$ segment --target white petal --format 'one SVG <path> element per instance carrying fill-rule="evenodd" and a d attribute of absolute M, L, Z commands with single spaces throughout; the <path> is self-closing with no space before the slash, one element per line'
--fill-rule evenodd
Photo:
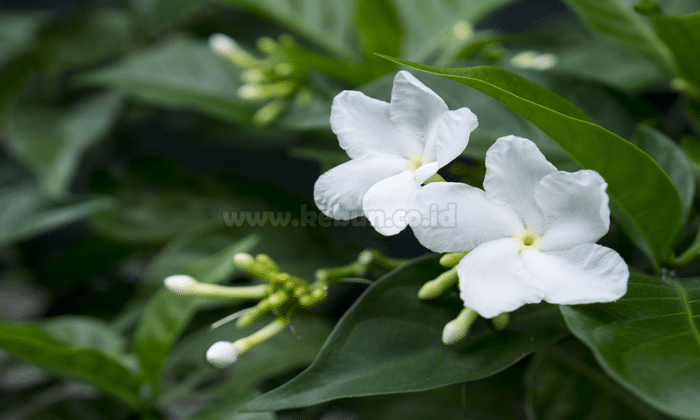
<path fill-rule="evenodd" d="M 416 180 L 419 184 L 423 184 L 426 180 L 436 173 L 439 168 L 437 162 L 431 162 L 425 164 L 421 166 L 415 171 L 414 175 Z"/>
<path fill-rule="evenodd" d="M 406 217 L 409 210 L 407 207 L 412 198 L 413 194 L 420 189 L 420 186 L 410 172 L 406 171 L 383 180 L 373 185 L 366 193 L 363 200 L 363 207 L 365 215 L 375 229 L 380 233 L 387 236 L 396 234 L 402 231 L 408 225 Z"/>
<path fill-rule="evenodd" d="M 473 309 L 483 317 L 492 318 L 504 312 L 510 312 L 528 303 L 536 303 L 541 301 L 544 294 L 541 288 L 533 282 L 532 276 L 523 268 L 523 264 L 519 257 L 518 247 L 515 239 L 507 238 L 485 243 L 477 247 L 463 258 L 457 266 L 459 281 L 460 296 L 464 303 L 465 307 Z"/>
<path fill-rule="evenodd" d="M 426 147 L 423 154 L 428 161 L 437 160 L 439 167 L 443 167 L 459 156 L 463 152 L 467 145 L 469 140 L 470 134 L 478 125 L 477 117 L 467 107 L 456 110 L 445 112 L 435 123 L 430 133 L 426 142 Z"/>
<path fill-rule="evenodd" d="M 503 205 L 509 208 L 522 219 L 526 227 L 537 232 L 543 232 L 544 226 L 544 218 L 541 210 L 535 201 L 534 192 L 536 187 L 544 176 L 557 170 L 551 163 L 549 163 L 533 142 L 526 139 L 514 136 L 500 137 L 487 151 L 485 162 L 487 169 L 484 182 L 484 188 L 488 197 L 495 203 Z"/>
<path fill-rule="evenodd" d="M 597 172 L 590 170 L 581 170 L 574 173 L 560 171 L 544 176 L 535 190 L 535 200 L 543 212 L 545 220 L 545 232 L 542 245 L 542 250 L 566 250 L 578 244 L 595 242 L 609 231 L 610 220 L 609 199 L 605 191 L 607 186 L 604 180 Z"/>
<path fill-rule="evenodd" d="M 382 153 L 399 156 L 406 158 L 420 154 L 423 150 L 422 142 L 398 130 L 390 119 L 390 107 L 388 103 L 371 98 L 358 91 L 343 91 L 335 97 L 332 104 L 330 121 L 332 130 L 338 137 L 340 146 L 344 149 L 351 158 L 356 159 L 371 153 Z"/>
<path fill-rule="evenodd" d="M 523 252 L 521 257 L 525 268 L 545 290 L 544 300 L 551 303 L 564 304 L 575 304 L 613 301 L 621 297 L 626 293 L 629 276 L 629 270 L 627 265 L 617 252 L 609 248 L 594 244 L 582 244 L 565 251 L 537 252 L 539 251 Z"/>
<path fill-rule="evenodd" d="M 426 86 L 407 71 L 399 71 L 395 77 L 392 91 L 390 109 L 391 119 L 399 130 L 408 134 L 413 138 L 425 143 L 425 138 L 431 127 L 448 109 L 444 101 L 433 91 Z"/>
<path fill-rule="evenodd" d="M 405 159 L 392 156 L 380 155 L 382 156 L 369 156 L 359 159 L 351 160 L 331 169 L 320 176 L 314 187 L 314 200 L 320 211 L 329 217 L 341 220 L 348 220 L 362 215 L 362 199 L 371 186 L 382 180 L 401 172 L 402 168 L 406 163 Z"/>
<path fill-rule="evenodd" d="M 437 182 L 429 184 L 421 188 L 414 196 L 410 205 L 420 217 L 410 217 L 409 222 L 417 239 L 427 248 L 436 252 L 460 252 L 472 249 L 485 242 L 514 235 L 523 230 L 524 226 L 509 210 L 494 204 L 487 199 L 483 190 L 460 183 Z"/>

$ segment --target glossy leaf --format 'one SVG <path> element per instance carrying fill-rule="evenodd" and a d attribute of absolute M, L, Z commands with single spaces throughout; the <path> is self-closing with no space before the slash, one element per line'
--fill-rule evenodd
<path fill-rule="evenodd" d="M 139 395 L 143 380 L 127 366 L 113 357 L 113 334 L 103 333 L 91 328 L 89 339 L 78 330 L 74 337 L 80 337 L 76 342 L 59 341 L 46 331 L 52 331 L 52 325 L 43 326 L 34 324 L 2 322 L 0 326 L 0 347 L 10 351 L 47 368 L 61 375 L 89 382 L 122 399 L 133 406 L 139 405 Z"/>
<path fill-rule="evenodd" d="M 8 151 L 35 173 L 41 183 L 50 194 L 59 195 L 66 190 L 80 162 L 81 154 L 104 137 L 118 117 L 122 102 L 120 95 L 109 93 L 83 100 L 66 109 L 56 108 L 44 105 L 32 104 L 19 100 L 9 106 L 3 120 L 4 143 Z"/>
<path fill-rule="evenodd" d="M 172 350 L 164 376 L 163 395 L 161 403 L 165 406 L 172 405 L 174 401 L 190 398 L 194 393 L 211 400 L 202 411 L 198 412 L 195 419 L 224 419 L 238 410 L 239 406 L 256 396 L 248 390 L 260 381 L 281 375 L 293 369 L 308 366 L 314 359 L 330 331 L 330 326 L 320 319 L 301 315 L 292 321 L 292 328 L 256 346 L 240 358 L 233 367 L 223 370 L 214 368 L 206 362 L 204 356 L 210 345 L 220 340 L 233 341 L 251 334 L 271 321 L 272 317 L 267 317 L 250 327 L 242 330 L 237 328 L 233 322 L 213 330 L 207 328 L 188 335 Z M 242 418 L 252 413 L 237 413 Z M 268 415 L 272 413 L 257 413 L 257 415 Z"/>
<path fill-rule="evenodd" d="M 106 86 L 149 103 L 172 108 L 194 110 L 230 122 L 249 122 L 254 109 L 238 97 L 239 75 L 234 65 L 219 57 L 203 42 L 186 40 L 169 44 L 128 58 L 111 66 L 81 75 L 76 81 L 88 85 Z"/>
<path fill-rule="evenodd" d="M 502 69 L 494 67 L 476 67 L 455 69 L 428 66 L 396 59 L 391 59 L 397 62 L 419 70 L 448 77 L 486 93 L 503 103 L 539 128 L 566 151 L 581 167 L 598 171 L 609 184 L 607 193 L 648 242 L 658 260 L 664 256 L 679 226 L 682 215 L 682 202 L 671 180 L 652 158 L 627 141 L 599 126 L 589 122 L 587 117 L 578 109 L 560 96 L 528 80 Z M 629 188 L 636 185 L 644 185 L 643 189 Z M 663 202 L 665 206 L 658 206 L 658 202 Z"/>
<path fill-rule="evenodd" d="M 187 298 L 178 296 L 163 287 L 150 300 L 143 311 L 135 332 L 135 348 L 146 377 L 151 383 L 156 391 L 159 386 L 163 362 L 174 343 L 179 337 L 198 309 L 206 300 L 199 298 Z M 231 245 L 212 256 L 194 263 L 178 274 L 189 274 L 200 282 L 211 283 L 216 283 L 224 281 L 231 277 L 235 269 L 233 262 L 233 256 L 240 252 L 247 252 L 257 243 L 258 239 L 255 235 L 250 235 Z"/>
<path fill-rule="evenodd" d="M 589 350 L 573 338 L 559 343 L 535 354 L 525 376 L 527 407 L 530 419 L 545 420 L 660 420 L 666 418 L 642 402 L 617 384 L 600 369 Z"/>
<path fill-rule="evenodd" d="M 617 302 L 604 304 L 569 306 L 562 306 L 561 311 L 571 332 L 592 350 L 604 370 L 620 384 L 659 410 L 677 417 L 691 419 L 700 419 L 700 351 L 700 279 L 662 279 L 636 274 L 631 277 L 627 294 Z"/>
<path fill-rule="evenodd" d="M 350 58 L 359 55 L 354 51 L 347 46 L 353 45 L 353 34 L 355 30 L 354 11 L 356 1 L 348 0 L 308 0 L 304 1 L 286 0 L 218 0 L 226 3 L 239 5 L 271 19 L 293 31 L 297 34 L 335 54 L 339 58 Z"/>
<path fill-rule="evenodd" d="M 402 36 L 402 28 L 390 0 L 357 0 L 357 27 L 361 45 L 366 54 L 370 55 L 374 53 L 378 53 L 392 55 L 399 55 L 401 50 Z"/>
<path fill-rule="evenodd" d="M 683 206 L 683 223 L 687 218 L 688 214 L 693 204 L 695 192 L 695 180 L 691 164 L 681 148 L 670 138 L 657 130 L 647 126 L 642 125 L 638 126 L 634 137 L 630 141 L 652 157 L 668 175 L 673 182 L 680 196 Z"/>
<path fill-rule="evenodd" d="M 46 23 L 51 14 L 44 12 L 21 12 L 9 13 L 5 10 L 0 18 L 0 66 L 4 65 L 16 56 L 32 49 L 36 40 L 37 35 L 41 29 Z"/>
<path fill-rule="evenodd" d="M 648 15 L 658 36 L 671 51 L 676 65 L 680 75 L 686 78 L 690 81 L 695 84 L 696 89 L 700 88 L 700 77 L 697 70 L 700 65 L 700 56 L 698 58 L 697 47 L 700 42 L 700 11 L 686 16 L 668 16 L 658 13 L 652 13 Z"/>
<path fill-rule="evenodd" d="M 634 7 L 636 0 L 563 0 L 567 5 L 586 23 L 594 30 L 604 37 L 640 54 L 647 56 L 664 65 L 668 68 L 672 68 L 672 57 L 666 46 L 656 35 L 651 27 L 640 15 L 635 12 Z"/>
<path fill-rule="evenodd" d="M 58 200 L 51 200 L 39 186 L 28 185 L 0 189 L 0 239 L 0 246 L 6 245 L 28 239 L 34 236 L 111 208 L 114 202 L 109 198 L 103 197 L 77 197 Z"/>
<path fill-rule="evenodd" d="M 498 333 L 484 320 L 479 320 L 465 342 L 453 347 L 442 345 L 441 338 L 443 326 L 458 314 L 461 301 L 446 298 L 438 302 L 424 302 L 417 299 L 417 293 L 422 284 L 444 271 L 434 256 L 408 264 L 384 276 L 368 289 L 338 323 L 313 364 L 298 376 L 280 387 L 246 404 L 244 410 L 275 410 L 312 405 L 338 398 L 419 391 L 490 376 L 510 366 L 528 354 L 559 339 L 566 334 L 554 307 L 546 305 L 528 306 L 513 314 L 513 321 L 507 330 Z"/>
<path fill-rule="evenodd" d="M 513 0 L 477 0 L 463 1 L 441 0 L 391 0 L 395 8 L 403 30 L 402 57 L 416 61 L 422 61 L 436 54 L 455 49 L 465 45 L 472 37 L 471 29 L 486 17 L 513 2 Z"/>

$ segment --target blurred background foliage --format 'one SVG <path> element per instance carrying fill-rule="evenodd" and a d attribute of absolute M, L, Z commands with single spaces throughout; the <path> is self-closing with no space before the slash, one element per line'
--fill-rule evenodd
<path fill-rule="evenodd" d="M 695 179 L 700 167 L 700 83 L 696 47 L 700 42 L 696 0 L 637 1 L 633 0 L 48 0 L 3 2 L 0 12 L 0 316 L 0 419 L 104 419 L 424 419 L 430 417 L 484 419 L 655 419 L 666 418 L 604 374 L 587 348 L 569 337 L 489 378 L 418 393 L 345 399 L 278 413 L 234 413 L 242 403 L 287 381 L 314 360 L 333 324 L 365 289 L 360 284 L 335 287 L 327 303 L 293 322 L 294 333 L 287 332 L 255 348 L 232 369 L 218 372 L 204 361 L 204 353 L 213 342 L 245 335 L 231 325 L 210 332 L 208 325 L 245 305 L 220 299 L 182 299 L 161 288 L 165 276 L 186 272 L 205 282 L 249 283 L 230 261 L 237 252 L 268 253 L 288 272 L 310 279 L 317 268 L 350 263 L 364 247 L 378 248 L 392 257 L 414 257 L 425 253 L 408 231 L 387 239 L 367 227 L 228 227 L 225 222 L 227 211 L 289 211 L 296 220 L 313 211 L 312 185 L 320 173 L 347 159 L 329 128 L 330 102 L 339 91 L 352 88 L 387 101 L 397 65 L 374 54 L 378 53 L 432 65 L 460 67 L 488 64 L 505 68 L 554 91 L 578 106 L 597 124 L 633 142 L 656 158 L 681 191 L 688 228 L 679 234 L 678 244 L 689 245 L 696 227 Z M 463 157 L 445 171 L 446 178 L 481 185 L 484 153 L 497 137 L 512 134 L 532 139 L 559 169 L 574 170 L 578 166 L 544 133 L 489 96 L 439 76 L 417 74 L 454 109 L 468 105 L 480 120 Z M 616 226 L 603 241 L 619 250 L 628 262 L 649 267 L 644 255 L 633 246 L 635 239 Z M 228 52 L 211 48 L 209 38 L 220 32 L 236 41 Z"/>

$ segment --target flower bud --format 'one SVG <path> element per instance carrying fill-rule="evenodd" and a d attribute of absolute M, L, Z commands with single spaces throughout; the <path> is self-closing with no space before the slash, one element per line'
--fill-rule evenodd
<path fill-rule="evenodd" d="M 500 314 L 493 318 L 492 319 L 492 323 L 495 329 L 499 331 L 506 329 L 510 322 L 510 313 L 506 312 Z"/>
<path fill-rule="evenodd" d="M 188 275 L 172 275 L 164 278 L 164 285 L 171 291 L 179 295 L 186 296 L 193 295 L 196 291 L 199 282 L 192 277 Z"/>
<path fill-rule="evenodd" d="M 225 341 L 220 341 L 213 344 L 206 352 L 206 359 L 213 366 L 221 369 L 229 367 L 235 363 L 239 355 L 239 350 L 234 343 Z"/>
<path fill-rule="evenodd" d="M 458 275 L 456 269 L 453 268 L 443 273 L 435 279 L 424 284 L 419 291 L 418 294 L 419 299 L 424 300 L 436 299 L 447 291 L 448 289 L 456 284 L 458 280 Z"/>
<path fill-rule="evenodd" d="M 450 268 L 455 267 L 461 260 L 469 251 L 457 253 L 447 253 L 441 256 L 439 262 L 443 267 Z"/>
<path fill-rule="evenodd" d="M 465 308 L 461 312 L 458 317 L 446 324 L 443 330 L 442 339 L 443 343 L 447 345 L 455 344 L 464 339 L 467 335 L 472 325 L 478 317 L 477 313 L 469 308 Z"/>

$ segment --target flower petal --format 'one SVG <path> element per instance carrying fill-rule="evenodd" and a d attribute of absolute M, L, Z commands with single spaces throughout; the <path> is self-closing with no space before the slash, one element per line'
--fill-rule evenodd
<path fill-rule="evenodd" d="M 365 215 L 369 220 L 373 227 L 380 233 L 387 236 L 394 235 L 402 231 L 407 225 L 407 215 L 409 211 L 407 207 L 414 193 L 420 189 L 420 186 L 413 176 L 410 171 L 405 171 L 383 180 L 373 185 L 366 193 L 363 200 L 363 208 Z"/>
<path fill-rule="evenodd" d="M 356 159 L 370 153 L 383 153 L 407 158 L 423 153 L 423 143 L 418 140 L 398 130 L 390 119 L 390 107 L 388 103 L 371 98 L 358 91 L 343 91 L 335 97 L 332 104 L 330 121 L 332 130 L 338 137 L 340 146 L 344 149 L 351 158 Z"/>
<path fill-rule="evenodd" d="M 373 185 L 382 180 L 401 172 L 402 168 L 406 163 L 405 159 L 384 155 L 377 156 L 367 156 L 363 158 L 351 160 L 333 168 L 321 175 L 314 185 L 314 200 L 321 212 L 332 218 L 342 220 L 348 220 L 362 215 L 362 200 L 366 193 Z"/>
<path fill-rule="evenodd" d="M 492 318 L 504 312 L 510 312 L 528 303 L 536 303 L 541 301 L 544 295 L 542 289 L 535 284 L 530 273 L 523 269 L 523 264 L 519 257 L 518 246 L 515 239 L 505 238 L 494 241 L 487 242 L 477 247 L 463 258 L 457 266 L 459 281 L 460 296 L 464 303 L 465 307 L 473 309 L 483 317 Z"/>
<path fill-rule="evenodd" d="M 538 251 L 524 252 L 521 257 L 525 268 L 545 290 L 544 300 L 551 303 L 562 304 L 575 304 L 613 301 L 621 297 L 626 293 L 629 276 L 629 268 L 619 254 L 612 249 L 595 244 L 582 244 L 565 251 L 536 252 Z"/>
<path fill-rule="evenodd" d="M 524 223 L 526 227 L 537 232 L 544 232 L 544 217 L 534 198 L 534 190 L 544 176 L 558 170 L 548 161 L 532 141 L 515 136 L 500 137 L 487 152 L 485 162 L 487 169 L 484 182 L 484 188 L 489 199 L 496 203 L 510 208 Z"/>
<path fill-rule="evenodd" d="M 390 109 L 391 120 L 395 123 L 397 129 L 407 134 L 425 144 L 425 138 L 431 127 L 448 109 L 444 101 L 433 91 L 427 87 L 410 73 L 406 71 L 401 71 L 395 76 L 392 91 Z M 422 146 L 420 152 L 424 151 Z"/>
<path fill-rule="evenodd" d="M 514 235 L 523 230 L 524 226 L 515 215 L 508 210 L 489 201 L 483 190 L 459 183 L 438 182 L 426 185 L 416 193 L 410 205 L 416 212 L 417 217 L 410 217 L 409 222 L 417 239 L 427 248 L 436 252 L 460 252 L 473 249 L 482 243 Z"/>
<path fill-rule="evenodd" d="M 605 191 L 607 186 L 606 182 L 597 172 L 590 170 L 581 170 L 574 173 L 560 171 L 544 176 L 535 190 L 535 200 L 544 213 L 545 231 L 542 246 L 542 250 L 566 250 L 578 244 L 595 242 L 608 232 L 610 223 L 609 198 Z"/>
<path fill-rule="evenodd" d="M 414 176 L 419 184 L 423 184 L 426 180 L 436 173 L 439 168 L 437 162 L 431 162 L 425 164 L 421 166 L 414 172 Z"/>
<path fill-rule="evenodd" d="M 439 167 L 443 167 L 459 156 L 465 149 L 469 141 L 470 134 L 478 125 L 477 117 L 472 113 L 470 109 L 465 107 L 457 110 L 445 112 L 434 124 L 428 136 L 423 154 L 428 161 L 437 160 Z"/>

